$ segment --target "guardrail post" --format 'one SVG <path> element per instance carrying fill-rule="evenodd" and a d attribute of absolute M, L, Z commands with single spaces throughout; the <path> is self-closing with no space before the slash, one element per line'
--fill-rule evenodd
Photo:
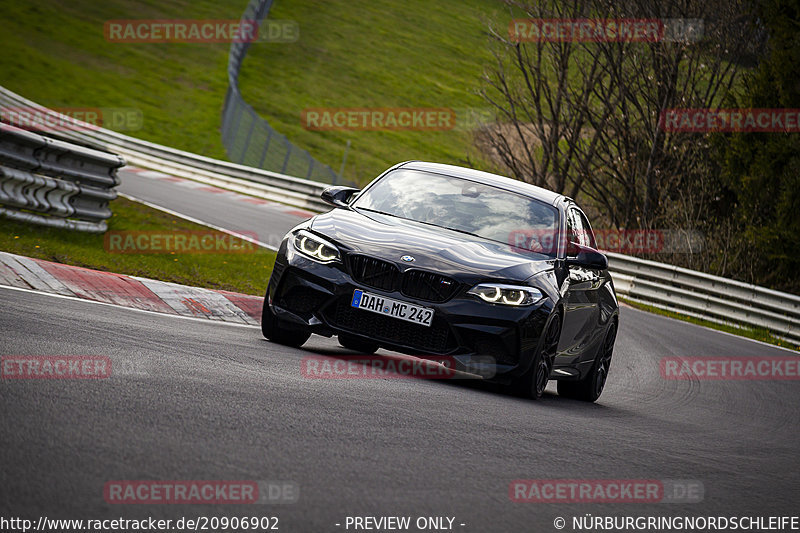
<path fill-rule="evenodd" d="M 292 150 L 293 146 L 284 136 L 284 140 L 287 147 L 286 155 L 284 161 L 282 168 L 281 173 L 285 173 L 288 165 Z"/>
<path fill-rule="evenodd" d="M 262 168 L 265 160 L 273 133 L 273 129 L 267 125 L 268 132 L 267 136 L 258 165 L 258 168 Z"/>
<path fill-rule="evenodd" d="M 234 113 L 231 130 L 232 140 L 235 141 L 237 134 L 238 127 L 242 113 L 243 107 L 242 105 L 237 105 L 234 109 Z M 232 147 L 235 142 L 231 142 L 231 146 L 227 153 L 232 156 Z"/>
<path fill-rule="evenodd" d="M 232 90 L 230 87 L 228 87 L 225 98 L 222 115 L 222 129 L 221 134 L 223 145 L 226 145 L 230 132 L 230 117 L 231 109 L 229 106 L 230 97 Z"/>
<path fill-rule="evenodd" d="M 257 116 L 253 109 L 249 107 L 248 112 L 251 118 L 251 124 L 248 130 L 247 134 L 239 160 L 239 162 L 244 163 L 247 152 L 250 142 L 253 131 L 257 120 Z"/>
<path fill-rule="evenodd" d="M 314 160 L 311 156 L 310 153 L 306 152 L 306 154 L 308 161 L 308 170 L 306 175 L 306 179 L 310 179 L 311 178 L 314 166 Z"/>

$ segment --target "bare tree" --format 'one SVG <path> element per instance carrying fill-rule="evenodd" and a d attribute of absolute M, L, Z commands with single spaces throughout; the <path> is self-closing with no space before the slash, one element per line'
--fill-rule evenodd
<path fill-rule="evenodd" d="M 497 121 L 479 130 L 477 141 L 494 161 L 518 179 L 574 196 L 588 196 L 609 224 L 622 228 L 650 228 L 667 223 L 694 223 L 713 191 L 706 182 L 714 167 L 709 160 L 707 134 L 667 132 L 658 124 L 663 112 L 672 108 L 710 108 L 719 106 L 731 90 L 741 69 L 739 59 L 751 43 L 750 7 L 743 2 L 705 2 L 701 0 L 638 0 L 624 5 L 608 0 L 573 0 L 567 3 L 506 0 L 510 14 L 521 12 L 531 19 L 643 19 L 664 21 L 665 31 L 658 40 L 621 42 L 609 40 L 588 41 L 543 39 L 521 43 L 506 29 L 489 28 L 495 44 L 493 65 L 485 71 L 482 97 L 497 110 Z M 697 21 L 702 21 L 702 39 L 680 31 L 697 28 Z M 684 220 L 678 221 L 674 207 L 679 203 Z"/>

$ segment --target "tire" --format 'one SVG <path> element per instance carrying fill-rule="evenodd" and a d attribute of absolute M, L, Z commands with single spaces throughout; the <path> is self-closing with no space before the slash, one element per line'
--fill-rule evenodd
<path fill-rule="evenodd" d="M 340 334 L 338 337 L 338 341 L 340 345 L 350 350 L 366 354 L 373 354 L 377 351 L 379 347 L 377 343 L 366 341 L 354 336 L 345 334 Z"/>
<path fill-rule="evenodd" d="M 282 326 L 282 322 L 275 316 L 270 307 L 268 301 L 268 295 L 264 300 L 261 325 L 263 337 L 271 341 L 280 344 L 293 347 L 298 347 L 305 343 L 310 337 L 310 332 L 299 329 L 292 329 Z"/>
<path fill-rule="evenodd" d="M 548 383 L 561 332 L 561 318 L 559 313 L 555 312 L 545 330 L 546 331 L 541 348 L 538 352 L 532 366 L 526 373 L 511 384 L 511 391 L 516 395 L 535 400 L 541 398 Z"/>
<path fill-rule="evenodd" d="M 588 375 L 581 380 L 577 381 L 558 381 L 558 394 L 565 397 L 590 402 L 594 402 L 599 398 L 603 391 L 607 379 L 613 353 L 613 349 L 616 337 L 617 327 L 616 323 L 612 323 L 609 327 L 602 346 Z"/>

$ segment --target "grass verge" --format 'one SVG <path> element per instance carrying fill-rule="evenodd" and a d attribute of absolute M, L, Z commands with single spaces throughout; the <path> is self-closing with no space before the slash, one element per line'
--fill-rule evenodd
<path fill-rule="evenodd" d="M 263 296 L 275 259 L 275 252 L 254 246 L 253 252 L 201 253 L 146 253 L 136 254 L 107 252 L 104 245 L 104 236 L 20 223 L 0 218 L 0 249 L 7 252 L 65 264 L 195 286 Z M 113 215 L 109 221 L 109 231 L 146 231 L 161 232 L 210 231 L 207 227 L 196 224 L 120 197 L 112 203 Z"/>
<path fill-rule="evenodd" d="M 738 327 L 731 325 L 722 324 L 663 309 L 649 305 L 631 301 L 618 295 L 618 299 L 631 307 L 651 313 L 687 322 L 712 329 L 752 339 L 797 351 L 800 351 L 800 347 L 788 341 L 776 337 L 767 330 L 762 328 Z"/>
<path fill-rule="evenodd" d="M 0 55 L 1 85 L 47 107 L 105 108 L 134 108 L 141 112 L 144 121 L 105 126 L 135 137 L 216 158 L 225 158 L 219 131 L 227 81 L 226 73 L 229 44 L 146 43 L 116 43 L 106 41 L 103 24 L 110 20 L 143 19 L 192 19 L 239 20 L 247 2 L 226 2 L 219 0 L 169 0 L 159 1 L 111 0 L 72 0 L 68 2 L 18 2 L 0 0 L 4 25 L 1 39 L 4 53 Z"/>
<path fill-rule="evenodd" d="M 301 111 L 308 107 L 423 107 L 482 108 L 486 105 L 476 93 L 482 70 L 489 57 L 485 21 L 496 14 L 504 23 L 509 17 L 494 0 L 412 0 L 399 4 L 390 0 L 335 0 L 309 3 L 298 0 L 277 0 L 269 18 L 297 21 L 300 39 L 290 43 L 253 43 L 244 65 L 241 84 L 245 97 L 278 131 L 338 172 L 347 140 L 352 142 L 344 175 L 362 183 L 394 163 L 408 159 L 427 159 L 452 163 L 463 162 L 470 152 L 471 137 L 465 128 L 447 131 L 308 131 L 301 126 Z M 125 107 L 140 109 L 144 122 L 126 134 L 211 157 L 226 158 L 219 131 L 227 81 L 228 44 L 109 43 L 104 36 L 104 23 L 109 20 L 140 19 L 239 19 L 247 1 L 227 2 L 220 0 L 105 1 L 83 0 L 45 3 L 0 1 L 4 18 L 0 67 L 2 85 L 41 104 L 52 107 L 104 108 Z"/>
<path fill-rule="evenodd" d="M 511 17 L 501 4 L 493 0 L 408 0 L 399 4 L 393 0 L 334 0 L 312 3 L 299 0 L 278 0 L 274 4 L 269 18 L 298 21 L 301 36 L 296 43 L 252 46 L 244 62 L 240 83 L 243 96 L 272 126 L 338 172 L 347 142 L 351 142 L 344 175 L 362 185 L 393 164 L 404 160 L 419 159 L 454 164 L 479 163 L 480 156 L 472 147 L 473 118 L 491 111 L 478 93 L 484 68 L 491 62 L 487 21 L 498 20 L 502 31 Z M 450 130 L 373 131 L 355 130 L 309 131 L 301 122 L 301 112 L 308 108 L 428 108 L 452 108 L 456 113 L 455 128 Z"/>

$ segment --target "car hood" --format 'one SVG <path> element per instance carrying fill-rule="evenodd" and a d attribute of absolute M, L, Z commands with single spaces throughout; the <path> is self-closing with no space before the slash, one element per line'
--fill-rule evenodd
<path fill-rule="evenodd" d="M 334 241 L 346 252 L 363 254 L 388 260 L 403 268 L 417 267 L 450 275 L 469 274 L 479 277 L 491 277 L 507 280 L 524 281 L 541 271 L 553 269 L 553 260 L 536 253 L 518 251 L 509 245 L 424 224 L 390 216 L 344 209 L 335 209 L 327 213 L 316 216 L 311 223 L 312 230 Z M 414 256 L 414 262 L 405 263 L 400 259 L 406 255 Z"/>

